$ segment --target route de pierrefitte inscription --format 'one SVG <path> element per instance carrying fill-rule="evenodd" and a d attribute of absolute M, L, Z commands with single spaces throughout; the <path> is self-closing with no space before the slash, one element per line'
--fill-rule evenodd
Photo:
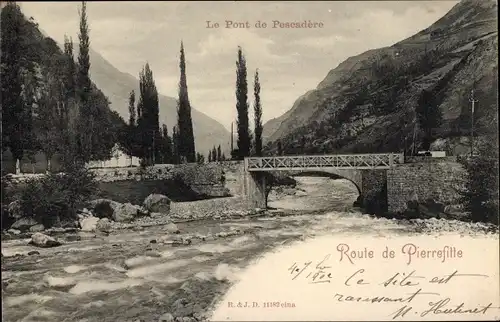
<path fill-rule="evenodd" d="M 355 260 L 370 259 L 379 256 L 385 259 L 393 259 L 397 257 L 402 257 L 406 260 L 406 264 L 409 265 L 416 259 L 427 259 L 438 260 L 444 262 L 450 259 L 463 257 L 463 251 L 453 246 L 445 246 L 433 249 L 422 248 L 412 243 L 407 243 L 400 248 L 399 252 L 386 246 L 384 250 L 378 253 L 367 247 L 364 247 L 360 249 L 351 248 L 348 244 L 342 243 L 337 245 L 336 249 L 339 255 L 339 262 L 348 261 L 353 264 Z"/>
<path fill-rule="evenodd" d="M 242 21 L 226 20 L 223 22 L 219 22 L 207 20 L 206 23 L 206 29 L 216 29 L 220 28 L 231 29 L 248 29 L 253 28 L 262 29 L 266 28 L 281 29 L 319 29 L 324 27 L 324 23 L 322 22 L 308 20 L 296 21 L 279 21 L 281 20 L 263 21 L 259 20 L 252 22 L 248 21 Z"/>

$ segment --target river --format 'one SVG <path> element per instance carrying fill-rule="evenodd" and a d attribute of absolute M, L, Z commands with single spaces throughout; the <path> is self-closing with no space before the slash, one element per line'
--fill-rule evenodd
<path fill-rule="evenodd" d="M 118 231 L 106 236 L 66 243 L 60 247 L 44 249 L 27 246 L 28 240 L 14 240 L 2 242 L 2 284 L 3 320 L 8 322 L 21 321 L 69 321 L 92 322 L 116 321 L 125 322 L 168 320 L 172 317 L 180 317 L 185 321 L 194 321 L 206 318 L 222 296 L 237 279 L 240 271 L 254 263 L 259 256 L 288 243 L 319 235 L 347 232 L 354 234 L 371 234 L 379 236 L 410 233 L 408 227 L 386 219 L 374 219 L 364 215 L 351 206 L 357 195 L 356 187 L 348 181 L 323 178 L 299 178 L 299 190 L 296 195 L 271 195 L 269 205 L 277 210 L 264 217 L 225 221 L 206 220 L 178 224 L 180 231 L 179 238 L 186 236 L 204 236 L 205 240 L 194 238 L 192 244 L 176 246 L 159 242 L 166 234 L 163 226 L 149 227 L 143 230 Z M 216 238 L 222 232 L 240 232 L 234 235 Z M 35 249 L 40 254 L 26 255 Z"/>

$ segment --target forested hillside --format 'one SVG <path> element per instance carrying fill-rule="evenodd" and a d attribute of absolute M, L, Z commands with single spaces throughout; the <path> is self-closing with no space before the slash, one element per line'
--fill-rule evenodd
<path fill-rule="evenodd" d="M 69 132 L 77 130 L 78 101 L 76 98 L 78 90 L 78 63 L 73 53 L 73 44 L 68 38 L 62 51 L 53 39 L 42 34 L 33 19 L 25 17 L 18 6 L 13 2 L 2 7 L 1 16 L 1 55 L 2 133 L 2 151 L 9 150 L 15 159 L 28 158 L 38 152 L 42 152 L 48 156 L 63 155 L 68 148 Z M 85 90 L 87 97 L 88 110 L 92 112 L 92 148 L 88 150 L 90 160 L 104 160 L 110 157 L 112 147 L 117 143 L 125 122 L 118 114 L 110 109 L 107 97 L 91 81 L 90 88 Z"/>

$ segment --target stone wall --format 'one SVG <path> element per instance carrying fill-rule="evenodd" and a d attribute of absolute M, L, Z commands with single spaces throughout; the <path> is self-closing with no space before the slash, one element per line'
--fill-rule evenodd
<path fill-rule="evenodd" d="M 361 170 L 362 176 L 362 183 L 361 192 L 362 204 L 365 211 L 370 214 L 380 214 L 386 212 L 388 208 L 387 181 L 387 170 Z"/>
<path fill-rule="evenodd" d="M 244 161 L 225 161 L 223 162 L 214 163 L 221 167 L 222 171 L 224 172 L 225 180 L 225 186 L 229 191 L 232 196 L 244 196 Z"/>
<path fill-rule="evenodd" d="M 387 170 L 387 180 L 388 210 L 391 212 L 401 212 L 407 209 L 407 202 L 412 200 L 419 201 L 425 201 L 430 199 L 446 205 L 456 203 L 459 196 L 457 192 L 465 170 L 454 158 L 437 158 L 433 159 L 429 159 L 424 162 L 404 164 L 392 169 Z"/>
<path fill-rule="evenodd" d="M 227 163 L 222 163 L 192 164 L 173 165 L 169 164 L 156 165 L 143 169 L 139 167 L 91 169 L 95 174 L 100 187 L 103 191 L 103 197 L 107 196 L 123 199 L 131 198 L 136 201 L 151 193 L 158 193 L 165 194 L 181 201 L 194 200 L 219 197 L 226 197 L 240 193 L 240 180 L 237 174 L 239 164 Z M 34 179 L 45 176 L 45 174 L 24 174 L 22 175 L 11 175 L 11 182 L 15 184 L 23 182 L 28 179 Z M 226 177 L 230 177 L 228 183 Z M 226 183 L 230 188 L 226 188 Z"/>

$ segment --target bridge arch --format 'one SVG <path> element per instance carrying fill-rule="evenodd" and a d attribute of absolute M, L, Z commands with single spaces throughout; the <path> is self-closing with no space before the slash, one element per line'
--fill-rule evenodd
<path fill-rule="evenodd" d="M 333 169 L 323 168 L 316 170 L 293 170 L 285 171 L 287 175 L 291 177 L 298 176 L 306 176 L 308 175 L 313 176 L 317 176 L 328 177 L 332 179 L 345 179 L 353 183 L 356 187 L 360 196 L 362 193 L 362 174 L 361 170 L 349 169 Z"/>

